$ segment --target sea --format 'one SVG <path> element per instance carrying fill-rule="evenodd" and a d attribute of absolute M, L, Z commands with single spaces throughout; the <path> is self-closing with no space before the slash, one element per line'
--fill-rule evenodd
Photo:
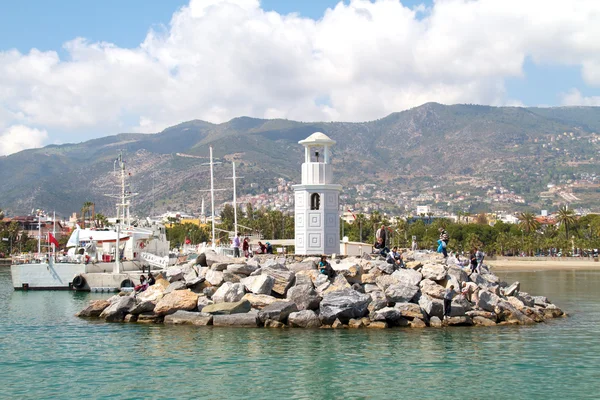
<path fill-rule="evenodd" d="M 9 268 L 0 268 L 0 398 L 13 399 L 79 398 L 102 399 L 499 399 L 600 399 L 600 271 L 551 271 L 498 273 L 505 281 L 521 281 L 521 290 L 548 297 L 570 316 L 531 326 L 465 327 L 414 329 L 358 330 L 247 329 L 108 323 L 80 319 L 73 316 L 92 299 L 108 298 L 109 294 L 41 291 L 12 291 Z"/>

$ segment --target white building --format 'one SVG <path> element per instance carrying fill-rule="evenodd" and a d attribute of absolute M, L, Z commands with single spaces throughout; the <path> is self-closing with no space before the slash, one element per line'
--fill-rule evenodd
<path fill-rule="evenodd" d="M 422 206 L 417 206 L 416 209 L 416 214 L 419 215 L 423 214 L 426 215 L 431 212 L 431 208 L 429 205 L 426 205 Z"/>
<path fill-rule="evenodd" d="M 333 173 L 330 161 L 330 146 L 334 145 L 336 142 L 320 132 L 316 132 L 304 140 L 298 142 L 305 147 L 305 160 L 302 166 L 302 177 L 301 184 L 293 186 L 295 193 L 295 253 L 303 255 L 312 254 L 339 254 L 340 247 L 339 194 L 342 186 L 333 183 Z"/>

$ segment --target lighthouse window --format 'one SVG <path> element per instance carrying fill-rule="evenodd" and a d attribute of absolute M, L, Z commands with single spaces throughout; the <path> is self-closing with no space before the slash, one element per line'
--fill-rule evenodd
<path fill-rule="evenodd" d="M 320 208 L 320 195 L 317 193 L 313 193 L 311 196 L 311 210 L 319 210 Z"/>

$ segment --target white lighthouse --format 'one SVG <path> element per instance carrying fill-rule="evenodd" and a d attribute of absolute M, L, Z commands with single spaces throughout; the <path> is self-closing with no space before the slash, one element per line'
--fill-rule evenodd
<path fill-rule="evenodd" d="M 340 247 L 339 202 L 339 193 L 342 187 L 333 183 L 333 173 L 330 161 L 330 147 L 337 143 L 321 132 L 317 132 L 298 142 L 305 147 L 305 159 L 302 165 L 302 177 L 301 184 L 293 186 L 295 193 L 295 253 L 300 255 L 317 254 L 339 254 Z"/>

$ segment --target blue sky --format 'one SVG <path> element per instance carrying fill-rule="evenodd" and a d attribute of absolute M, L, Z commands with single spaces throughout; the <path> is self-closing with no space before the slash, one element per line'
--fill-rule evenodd
<path fill-rule="evenodd" d="M 217 10 L 227 9 L 222 3 L 234 2 L 245 11 L 230 17 L 248 24 L 243 26 L 273 30 L 275 36 L 263 37 L 260 29 L 236 36 L 237 26 L 229 26 L 229 14 L 213 14 L 199 18 L 187 15 L 181 27 L 169 25 L 174 12 L 189 4 L 189 0 L 131 0 L 75 1 L 20 0 L 1 3 L 0 11 L 0 62 L 0 74 L 5 66 L 4 81 L 0 75 L 0 91 L 11 95 L 7 98 L 0 97 L 0 139 L 4 142 L 16 141 L 14 145 L 0 149 L 0 155 L 28 147 L 70 141 L 72 136 L 83 139 L 124 131 L 154 132 L 183 120 L 196 118 L 219 122 L 241 115 L 269 118 L 278 117 L 305 120 L 368 120 L 430 101 L 446 103 L 462 102 L 501 105 L 550 106 L 577 104 L 600 105 L 600 52 L 593 31 L 600 25 L 600 3 L 548 3 L 541 0 L 520 1 L 388 0 L 356 3 L 346 0 L 330 22 L 320 21 L 327 8 L 334 8 L 340 0 L 261 0 L 260 9 L 286 15 L 291 13 L 317 21 L 311 26 L 288 20 L 282 26 L 260 16 L 251 0 L 199 0 L 196 6 L 202 8 L 208 3 L 218 3 Z M 130 87 L 116 84 L 103 93 L 104 82 L 135 82 L 137 72 L 114 63 L 115 56 L 139 69 L 140 82 Z M 429 11 L 409 17 L 401 12 L 400 3 L 412 9 L 423 4 Z M 162 34 L 149 49 L 139 49 L 151 29 Z M 301 66 L 295 57 L 304 50 L 311 62 Z M 208 68 L 204 58 L 222 63 L 215 69 Z M 145 88 L 155 90 L 155 101 L 150 104 Z M 168 39 L 173 29 L 180 33 L 173 43 Z M 64 47 L 76 38 L 83 38 L 87 41 Z M 113 50 L 94 44 L 111 42 Z M 234 88 L 224 86 L 239 79 Z M 258 97 L 245 95 L 249 92 L 263 94 Z M 122 92 L 141 91 L 124 97 Z M 13 48 L 21 55 L 6 53 Z M 320 77 L 319 69 L 329 75 Z M 210 76 L 211 88 L 204 76 Z"/>

